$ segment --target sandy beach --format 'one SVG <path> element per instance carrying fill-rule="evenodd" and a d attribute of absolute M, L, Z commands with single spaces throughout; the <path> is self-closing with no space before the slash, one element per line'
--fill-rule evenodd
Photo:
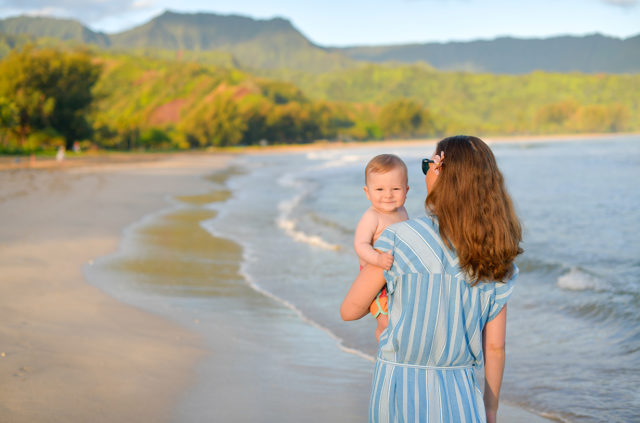
<path fill-rule="evenodd" d="M 237 271 L 243 253 L 232 241 L 203 236 L 198 231 L 199 220 L 216 215 L 200 207 L 209 201 L 224 201 L 225 195 L 212 190 L 212 181 L 205 177 L 226 168 L 233 156 L 218 153 L 170 155 L 123 160 L 80 162 L 61 167 L 49 162 L 36 168 L 10 166 L 0 172 L 0 257 L 2 294 L 0 304 L 4 324 L 0 325 L 0 422 L 242 421 L 315 421 L 354 422 L 366 420 L 372 363 L 357 355 L 344 352 L 333 338 L 285 307 L 251 288 Z M 83 267 L 113 253 L 120 272 L 157 275 L 157 279 L 188 277 L 192 280 L 209 275 L 206 295 L 217 308 L 209 318 L 220 342 L 207 342 L 197 328 L 205 322 L 188 315 L 181 322 L 128 305 L 87 282 Z M 524 410 L 504 404 L 500 410 L 502 422 L 547 421 Z M 123 230 L 148 215 L 168 208 L 172 198 L 182 202 L 186 207 L 168 212 L 124 235 Z M 200 266 L 187 259 L 165 262 L 161 247 L 169 253 L 178 249 L 188 257 L 216 257 L 215 262 Z M 122 249 L 123 237 L 130 249 Z"/>
<path fill-rule="evenodd" d="M 83 273 L 83 265 L 116 249 L 125 226 L 166 205 L 166 196 L 202 192 L 206 183 L 201 177 L 224 165 L 227 157 L 208 155 L 171 157 L 150 161 L 85 163 L 61 169 L 54 165 L 41 169 L 22 168 L 0 171 L 0 248 L 1 286 L 0 309 L 4 321 L 0 327 L 0 422 L 81 422 L 168 421 L 179 394 L 188 387 L 194 376 L 194 363 L 206 353 L 198 337 L 169 321 L 120 303 L 86 282 Z"/>

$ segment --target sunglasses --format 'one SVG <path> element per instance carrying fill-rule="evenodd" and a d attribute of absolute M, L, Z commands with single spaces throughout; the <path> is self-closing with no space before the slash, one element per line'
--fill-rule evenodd
<path fill-rule="evenodd" d="M 427 174 L 429 168 L 429 164 L 431 163 L 435 163 L 435 161 L 430 159 L 424 158 L 426 159 L 422 159 L 422 170 L 425 175 Z"/>

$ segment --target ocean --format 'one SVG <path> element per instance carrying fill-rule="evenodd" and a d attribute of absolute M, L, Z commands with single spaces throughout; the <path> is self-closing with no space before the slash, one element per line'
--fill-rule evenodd
<path fill-rule="evenodd" d="M 389 144 L 291 152 L 243 155 L 233 160 L 231 172 L 225 177 L 212 178 L 215 196 L 185 199 L 169 199 L 173 206 L 129 227 L 119 253 L 100 259 L 86 270 L 90 280 L 114 296 L 174 319 L 208 337 L 219 337 L 220 306 L 225 310 L 225 330 L 234 334 L 233 319 L 243 319 L 229 301 L 255 302 L 256 318 L 273 318 L 274 325 L 260 328 L 261 336 L 271 331 L 300 340 L 288 346 L 294 362 L 304 355 L 321 368 L 322 354 L 349 356 L 340 364 L 342 383 L 356 383 L 347 377 L 354 362 L 353 372 L 366 372 L 376 352 L 374 319 L 366 317 L 356 322 L 342 322 L 338 306 L 358 272 L 358 261 L 351 244 L 356 224 L 369 205 L 363 192 L 365 164 L 377 153 L 395 153 L 408 165 L 410 190 L 405 204 L 411 218 L 423 215 L 426 189 L 419 162 L 432 154 L 435 144 Z M 640 236 L 640 136 L 627 135 L 583 140 L 524 140 L 491 144 L 524 227 L 524 254 L 516 260 L 521 272 L 515 292 L 509 304 L 506 366 L 502 394 L 505 401 L 554 419 L 569 422 L 640 422 Z M 181 272 L 154 271 L 158 264 L 181 254 Z M 197 240 L 169 243 L 158 240 L 181 239 L 198 228 L 206 230 Z M 206 404 L 206 387 L 190 395 L 200 404 Z"/>

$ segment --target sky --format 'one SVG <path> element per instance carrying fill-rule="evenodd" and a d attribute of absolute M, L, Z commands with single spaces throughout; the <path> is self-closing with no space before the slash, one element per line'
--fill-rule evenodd
<path fill-rule="evenodd" d="M 201 12 L 242 15 L 258 19 L 281 17 L 291 20 L 292 24 L 313 42 L 322 46 L 376 45 L 430 42 L 464 41 L 509 36 L 521 38 L 543 38 L 559 35 L 581 35 L 597 33 L 622 38 L 640 34 L 640 0 L 322 0 L 235 0 L 231 1 L 183 0 L 176 2 L 165 0 L 0 0 L 0 18 L 25 14 L 72 18 L 80 21 L 91 29 L 110 33 L 122 31 L 144 23 L 166 10 L 188 13 Z"/>

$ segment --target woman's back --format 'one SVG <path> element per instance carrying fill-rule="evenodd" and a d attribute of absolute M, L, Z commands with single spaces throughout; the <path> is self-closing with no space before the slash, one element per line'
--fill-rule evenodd
<path fill-rule="evenodd" d="M 512 292 L 517 269 L 508 283 L 478 283 L 472 287 L 459 267 L 457 255 L 445 246 L 439 234 L 437 223 L 432 217 L 424 217 L 390 225 L 377 241 L 375 247 L 382 251 L 394 251 L 394 265 L 385 274 L 389 299 L 389 325 L 380 338 L 378 359 L 374 377 L 370 409 L 370 422 L 410 421 L 419 422 L 485 422 L 485 410 L 474 368 L 483 364 L 482 331 L 486 323 L 498 314 Z"/>
<path fill-rule="evenodd" d="M 482 365 L 482 330 L 487 321 L 495 317 L 511 294 L 515 273 L 508 283 L 478 283 L 474 286 L 468 283 L 458 265 L 457 255 L 445 246 L 439 234 L 437 223 L 432 217 L 422 217 L 390 226 L 376 244 L 376 248 L 385 251 L 392 250 L 394 255 L 394 266 L 385 273 L 390 300 L 389 305 L 389 326 L 380 339 L 380 358 L 397 363 L 441 367 Z"/>

